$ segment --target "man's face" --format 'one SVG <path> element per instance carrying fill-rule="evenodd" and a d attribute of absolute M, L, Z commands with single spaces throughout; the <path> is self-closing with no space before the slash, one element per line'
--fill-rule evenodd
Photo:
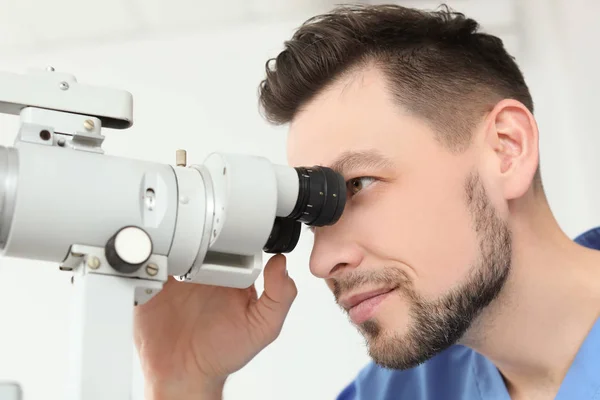
<path fill-rule="evenodd" d="M 391 97 L 381 74 L 375 69 L 364 71 L 330 87 L 303 108 L 291 124 L 288 145 L 289 164 L 293 166 L 331 166 L 343 174 L 348 183 L 347 203 L 343 215 L 335 225 L 315 229 L 310 265 L 313 274 L 324 279 L 340 305 L 365 337 L 371 357 L 382 366 L 400 369 L 413 367 L 458 341 L 478 314 L 498 293 L 507 277 L 511 258 L 510 231 L 498 216 L 486 193 L 479 169 L 481 154 L 476 145 L 463 152 L 451 152 L 436 140 L 432 128 L 416 116 L 411 116 Z"/>

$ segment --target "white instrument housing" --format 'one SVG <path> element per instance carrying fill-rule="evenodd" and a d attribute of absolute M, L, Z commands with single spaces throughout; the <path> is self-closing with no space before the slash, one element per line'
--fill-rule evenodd
<path fill-rule="evenodd" d="M 133 124 L 131 94 L 125 91 L 79 84 L 74 76 L 49 69 L 26 74 L 0 73 L 0 113 L 19 115 L 21 123 L 13 148 L 0 146 L 0 256 L 55 262 L 61 270 L 72 273 L 75 290 L 71 337 L 71 367 L 67 384 L 68 398 L 72 400 L 128 400 L 131 395 L 133 307 L 148 301 L 160 291 L 170 275 L 183 282 L 243 288 L 251 286 L 262 272 L 262 252 L 291 251 L 298 239 L 300 223 L 334 224 L 342 213 L 345 195 L 343 178 L 330 170 L 315 168 L 295 168 L 273 164 L 263 157 L 237 154 L 213 153 L 202 163 L 185 166 L 185 152 L 177 151 L 177 166 L 113 156 L 104 154 L 102 128 L 125 129 Z M 0 395 L 6 393 L 18 400 L 21 392 L 18 384 L 0 385 Z"/>

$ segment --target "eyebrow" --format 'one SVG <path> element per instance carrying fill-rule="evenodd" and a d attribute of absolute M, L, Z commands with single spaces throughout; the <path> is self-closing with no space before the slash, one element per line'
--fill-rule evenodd
<path fill-rule="evenodd" d="M 329 167 L 336 172 L 344 176 L 348 175 L 351 171 L 371 169 L 393 168 L 394 164 L 390 159 L 384 156 L 379 152 L 375 150 L 368 150 L 364 151 L 353 151 L 345 152 L 332 163 Z"/>

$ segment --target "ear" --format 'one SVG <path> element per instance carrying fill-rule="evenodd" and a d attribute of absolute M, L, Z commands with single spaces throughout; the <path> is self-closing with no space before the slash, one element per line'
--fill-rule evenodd
<path fill-rule="evenodd" d="M 494 160 L 493 165 L 501 186 L 504 198 L 509 200 L 521 197 L 528 191 L 533 181 L 535 173 L 539 164 L 539 148 L 538 144 L 539 136 L 537 124 L 531 112 L 520 102 L 510 99 L 499 101 L 488 116 L 486 141 L 492 150 Z"/>

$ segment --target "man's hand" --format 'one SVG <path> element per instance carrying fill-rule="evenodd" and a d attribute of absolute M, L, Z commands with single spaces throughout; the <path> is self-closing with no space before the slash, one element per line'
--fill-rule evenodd
<path fill-rule="evenodd" d="M 153 399 L 220 399 L 223 385 L 228 375 L 240 369 L 264 348 L 278 337 L 287 314 L 297 294 L 296 284 L 287 274 L 285 256 L 276 254 L 267 262 L 264 272 L 264 291 L 259 299 L 254 285 L 246 290 L 179 282 L 170 277 L 160 293 L 143 305 L 136 307 L 134 332 L 135 343 L 138 350 L 145 379 L 147 397 Z"/>

